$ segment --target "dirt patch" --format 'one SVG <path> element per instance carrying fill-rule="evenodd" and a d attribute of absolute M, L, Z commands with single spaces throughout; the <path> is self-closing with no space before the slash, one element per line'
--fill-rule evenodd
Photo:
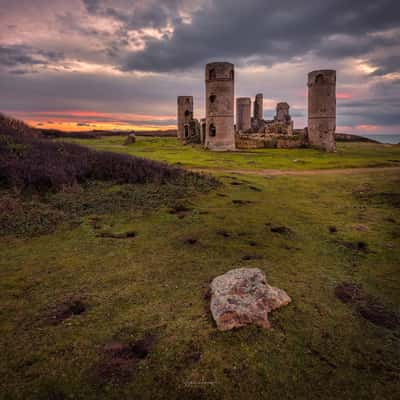
<path fill-rule="evenodd" d="M 184 364 L 186 368 L 192 366 L 196 364 L 200 361 L 202 354 L 200 350 L 196 345 L 192 344 L 191 344 L 190 349 L 184 353 L 183 360 L 183 364 Z"/>
<path fill-rule="evenodd" d="M 261 256 L 257 255 L 244 255 L 242 258 L 243 261 L 245 261 L 258 260 L 262 258 Z"/>
<path fill-rule="evenodd" d="M 349 241 L 336 241 L 337 244 L 355 252 L 365 253 L 369 252 L 368 244 L 366 242 L 362 241 L 351 242 Z"/>
<path fill-rule="evenodd" d="M 361 232 L 365 232 L 369 230 L 369 227 L 367 225 L 361 224 L 357 224 L 353 225 L 353 228 L 357 231 Z"/>
<path fill-rule="evenodd" d="M 153 334 L 146 334 L 143 339 L 133 342 L 123 343 L 125 342 L 111 342 L 103 346 L 101 350 L 101 359 L 98 366 L 95 369 L 98 380 L 102 383 L 107 383 L 111 382 L 118 383 L 123 383 L 129 380 L 135 371 L 139 362 L 147 357 L 151 351 L 156 341 L 156 336 Z"/>
<path fill-rule="evenodd" d="M 258 243 L 254 241 L 250 241 L 249 240 L 248 245 L 254 247 L 258 246 Z"/>
<path fill-rule="evenodd" d="M 329 233 L 337 233 L 338 231 L 336 227 L 334 226 L 330 226 L 328 227 Z"/>
<path fill-rule="evenodd" d="M 232 200 L 232 203 L 236 205 L 248 205 L 254 203 L 253 201 L 247 200 L 236 199 Z"/>
<path fill-rule="evenodd" d="M 354 303 L 359 297 L 361 289 L 360 286 L 353 283 L 344 282 L 335 287 L 335 294 L 338 299 L 345 303 Z"/>
<path fill-rule="evenodd" d="M 191 208 L 187 206 L 186 205 L 181 203 L 177 203 L 177 204 L 170 208 L 169 213 L 172 214 L 177 214 L 186 213 L 191 211 Z"/>
<path fill-rule="evenodd" d="M 217 233 L 217 235 L 222 236 L 225 238 L 229 238 L 230 236 L 230 234 L 225 230 L 219 230 L 215 233 Z"/>
<path fill-rule="evenodd" d="M 292 246 L 290 246 L 287 244 L 283 244 L 282 248 L 284 248 L 286 250 L 293 251 L 291 250 L 296 251 L 302 250 L 298 247 Z"/>
<path fill-rule="evenodd" d="M 109 232 L 105 231 L 98 234 L 97 237 L 106 238 L 120 239 L 133 238 L 137 236 L 137 233 L 134 231 L 129 231 L 118 233 Z"/>
<path fill-rule="evenodd" d="M 189 237 L 191 238 L 188 238 L 184 239 L 184 243 L 188 245 L 194 245 L 199 241 L 195 238 Z"/>
<path fill-rule="evenodd" d="M 78 316 L 82 314 L 86 311 L 87 307 L 85 303 L 81 299 L 77 298 L 70 298 L 64 302 L 59 304 L 52 309 L 48 315 L 46 319 L 47 323 L 51 325 L 57 325 L 61 323 L 65 320 L 73 316 Z"/>
<path fill-rule="evenodd" d="M 374 297 L 364 293 L 361 286 L 353 283 L 344 282 L 335 287 L 335 294 L 338 299 L 351 306 L 356 313 L 373 324 L 384 327 L 392 330 L 400 328 L 400 315 L 396 313 L 387 310 L 381 302 Z"/>
<path fill-rule="evenodd" d="M 285 226 L 272 226 L 271 225 L 270 230 L 272 233 L 276 233 L 282 235 L 289 235 L 293 234 L 293 231 L 289 228 Z"/>

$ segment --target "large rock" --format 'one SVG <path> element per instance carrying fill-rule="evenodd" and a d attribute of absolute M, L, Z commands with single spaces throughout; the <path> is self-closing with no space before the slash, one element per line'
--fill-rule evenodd
<path fill-rule="evenodd" d="M 129 134 L 126 139 L 124 144 L 127 145 L 132 144 L 136 142 L 136 136 L 134 132 L 133 132 Z"/>
<path fill-rule="evenodd" d="M 223 331 L 249 324 L 255 324 L 264 328 L 270 328 L 270 323 L 268 319 L 268 313 L 291 302 L 291 299 L 284 290 L 271 286 L 267 284 L 265 275 L 259 268 L 239 268 L 231 270 L 224 274 L 215 278 L 211 284 L 211 312 L 219 330 Z"/>

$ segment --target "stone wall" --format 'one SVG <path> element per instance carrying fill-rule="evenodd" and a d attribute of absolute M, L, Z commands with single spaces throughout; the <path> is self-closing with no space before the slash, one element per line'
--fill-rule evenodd
<path fill-rule="evenodd" d="M 236 145 L 238 149 L 244 149 L 267 148 L 299 148 L 307 146 L 307 140 L 305 132 L 301 132 L 303 133 L 290 136 L 286 135 L 266 134 L 240 134 L 237 138 Z"/>

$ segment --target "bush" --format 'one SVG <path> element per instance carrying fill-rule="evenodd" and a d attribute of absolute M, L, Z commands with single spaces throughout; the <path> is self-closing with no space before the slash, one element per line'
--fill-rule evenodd
<path fill-rule="evenodd" d="M 79 145 L 45 140 L 39 137 L 37 132 L 23 123 L 0 115 L 0 184 L 4 187 L 8 188 L 12 187 L 21 190 L 33 190 L 38 191 L 59 190 L 64 186 L 69 186 L 89 180 L 110 180 L 120 183 L 140 183 L 153 182 L 162 183 L 179 181 L 183 184 L 204 183 L 216 182 L 213 178 L 204 176 L 162 163 L 128 155 L 109 152 L 98 152 Z"/>

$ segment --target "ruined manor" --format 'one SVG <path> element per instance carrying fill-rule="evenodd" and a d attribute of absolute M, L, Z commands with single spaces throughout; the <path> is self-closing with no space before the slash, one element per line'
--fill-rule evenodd
<path fill-rule="evenodd" d="M 215 62 L 205 65 L 205 117 L 199 120 L 194 117 L 193 96 L 178 96 L 177 121 L 177 136 L 184 144 L 195 143 L 203 144 L 206 149 L 225 151 L 254 148 L 284 148 L 313 147 L 326 151 L 335 151 L 336 107 L 336 70 L 321 70 L 310 72 L 308 76 L 308 127 L 301 129 L 295 129 L 290 113 L 290 105 L 286 102 L 279 102 L 276 106 L 276 114 L 272 120 L 264 120 L 263 93 L 256 94 L 253 104 L 250 97 L 242 97 L 236 98 L 236 122 L 235 118 L 235 96 L 234 92 L 235 78 L 234 64 L 226 62 Z"/>

